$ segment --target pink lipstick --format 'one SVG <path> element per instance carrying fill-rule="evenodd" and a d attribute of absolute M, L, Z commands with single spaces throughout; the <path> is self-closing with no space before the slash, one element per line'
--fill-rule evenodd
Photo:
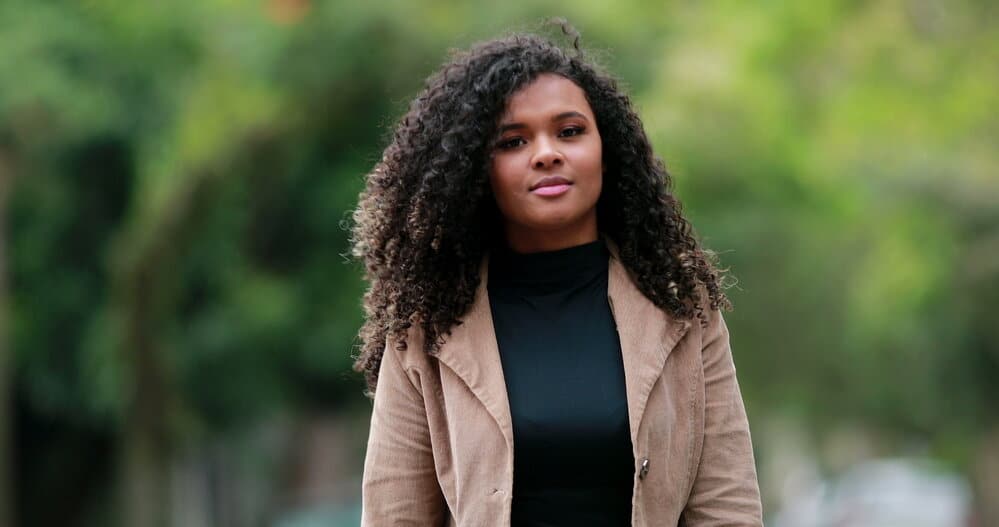
<path fill-rule="evenodd" d="M 558 184 L 554 185 L 544 186 L 534 189 L 532 192 L 541 196 L 552 197 L 561 195 L 568 191 L 571 185 L 569 184 Z"/>

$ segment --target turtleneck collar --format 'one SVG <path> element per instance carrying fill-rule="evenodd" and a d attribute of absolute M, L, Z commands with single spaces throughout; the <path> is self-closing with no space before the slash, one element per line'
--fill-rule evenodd
<path fill-rule="evenodd" d="M 518 253 L 504 245 L 492 251 L 489 261 L 488 285 L 490 289 L 498 287 L 542 294 L 561 290 L 589 282 L 598 274 L 606 274 L 608 268 L 610 253 L 602 237 L 592 242 L 556 250 L 527 253 Z"/>

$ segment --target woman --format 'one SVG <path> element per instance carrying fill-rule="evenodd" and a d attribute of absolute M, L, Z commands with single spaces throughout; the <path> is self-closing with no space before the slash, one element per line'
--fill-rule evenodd
<path fill-rule="evenodd" d="M 535 35 L 513 35 L 458 52 L 427 83 L 397 127 L 393 140 L 369 177 L 354 218 L 354 255 L 364 261 L 370 288 L 363 299 L 366 313 L 355 369 L 364 372 L 374 404 L 363 477 L 363 525 L 553 526 L 558 525 L 762 525 L 762 514 L 748 424 L 720 308 L 730 307 L 709 253 L 698 244 L 629 99 L 609 77 L 584 60 L 576 39 L 571 53 Z"/>

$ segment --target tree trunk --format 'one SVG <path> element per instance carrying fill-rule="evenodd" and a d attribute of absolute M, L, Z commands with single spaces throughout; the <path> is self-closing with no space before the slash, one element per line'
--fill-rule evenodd
<path fill-rule="evenodd" d="M 14 505 L 13 487 L 11 481 L 13 470 L 12 442 L 13 430 L 11 393 L 12 389 L 11 358 L 7 338 L 8 296 L 6 276 L 6 263 L 7 259 L 6 246 L 6 230 L 7 198 L 13 177 L 13 169 L 6 150 L 0 147 L 0 525 L 14 527 L 16 520 Z"/>
<path fill-rule="evenodd" d="M 173 437 L 170 423 L 177 400 L 159 337 L 159 328 L 172 311 L 170 285 L 178 272 L 179 263 L 196 232 L 205 205 L 211 202 L 231 163 L 253 149 L 257 135 L 248 129 L 243 139 L 235 140 L 230 154 L 222 153 L 215 162 L 178 176 L 167 203 L 148 216 L 138 215 L 133 224 L 126 227 L 114 264 L 115 307 L 124 321 L 121 356 L 126 366 L 126 406 L 123 439 L 122 508 L 124 525 L 128 527 L 164 527 L 171 524 L 171 477 Z"/>
<path fill-rule="evenodd" d="M 176 400 L 158 333 L 161 323 L 170 311 L 168 286 L 176 272 L 178 258 L 187 244 L 198 219 L 196 203 L 205 197 L 215 174 L 207 169 L 182 180 L 175 189 L 169 205 L 162 208 L 160 214 L 141 228 L 136 225 L 128 232 L 114 268 L 115 308 L 119 310 L 124 321 L 121 355 L 125 365 L 126 410 L 123 437 L 122 509 L 124 525 L 128 527 L 165 527 L 171 524 L 170 482 L 172 461 L 171 410 Z"/>
<path fill-rule="evenodd" d="M 156 287 L 149 282 L 153 279 L 140 269 L 124 278 L 125 297 L 121 305 L 128 307 L 127 323 L 123 354 L 127 365 L 128 392 L 124 428 L 123 447 L 124 463 L 123 486 L 124 525 L 139 527 L 166 527 L 169 523 L 169 454 L 169 439 L 166 424 L 167 419 L 165 377 L 157 348 L 150 306 Z"/>
<path fill-rule="evenodd" d="M 976 525 L 981 527 L 990 526 L 999 526 L 999 424 L 994 424 L 980 440 L 974 477 L 975 481 L 975 490 L 978 512 Z"/>

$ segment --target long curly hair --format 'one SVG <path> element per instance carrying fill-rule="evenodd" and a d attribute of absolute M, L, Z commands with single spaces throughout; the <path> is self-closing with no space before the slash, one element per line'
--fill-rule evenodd
<path fill-rule="evenodd" d="M 703 303 L 707 300 L 712 309 L 732 309 L 722 287 L 714 253 L 699 246 L 689 222 L 681 215 L 681 204 L 671 191 L 673 183 L 662 161 L 656 155 L 628 96 L 619 89 L 614 78 L 597 68 L 580 49 L 578 33 L 564 21 L 561 29 L 574 40 L 568 50 L 539 35 L 520 33 L 480 43 L 464 51 L 452 51 L 450 59 L 429 78 L 396 127 L 391 143 L 368 176 L 353 217 L 352 255 L 363 262 L 369 287 L 363 298 L 366 320 L 359 332 L 361 342 L 353 370 L 364 373 L 369 397 L 373 397 L 385 346 L 392 344 L 404 350 L 409 328 L 416 323 L 422 327 L 424 352 L 435 356 L 447 335 L 472 305 L 479 282 L 480 260 L 502 239 L 501 218 L 488 181 L 490 147 L 497 138 L 498 121 L 510 96 L 542 73 L 555 73 L 571 80 L 584 91 L 600 129 L 606 173 L 597 206 L 598 229 L 616 243 L 621 260 L 644 295 L 663 310 L 681 319 L 699 318 L 704 325 Z"/>

